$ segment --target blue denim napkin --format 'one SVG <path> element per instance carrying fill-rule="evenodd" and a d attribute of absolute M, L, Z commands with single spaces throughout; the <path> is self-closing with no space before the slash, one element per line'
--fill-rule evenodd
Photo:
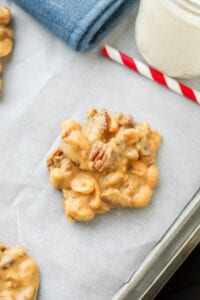
<path fill-rule="evenodd" d="M 75 50 L 83 52 L 95 46 L 120 20 L 123 16 L 127 14 L 136 3 L 138 0 L 64 0 L 12 0 L 22 7 L 44 25 L 51 31 L 62 39 L 71 47 Z"/>

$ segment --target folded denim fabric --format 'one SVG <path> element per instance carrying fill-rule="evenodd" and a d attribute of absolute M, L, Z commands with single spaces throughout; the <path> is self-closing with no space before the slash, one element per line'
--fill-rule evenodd
<path fill-rule="evenodd" d="M 65 41 L 74 50 L 83 52 L 95 46 L 131 9 L 136 4 L 138 0 L 61 0 L 12 0 L 19 5 L 55 34 Z"/>

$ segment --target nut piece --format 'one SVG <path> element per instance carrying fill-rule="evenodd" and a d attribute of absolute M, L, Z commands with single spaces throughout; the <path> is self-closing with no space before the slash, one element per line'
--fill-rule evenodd
<path fill-rule="evenodd" d="M 132 202 L 132 206 L 135 207 L 141 207 L 146 206 L 149 202 L 152 196 L 153 192 L 152 188 L 148 185 L 143 185 L 145 186 L 141 186 L 137 193 L 133 196 Z"/>
<path fill-rule="evenodd" d="M 61 138 L 64 138 L 68 136 L 72 130 L 79 130 L 80 132 L 81 128 L 81 127 L 79 123 L 71 119 L 69 120 L 64 120 L 66 121 L 62 122 L 61 127 Z"/>
<path fill-rule="evenodd" d="M 129 128 L 129 129 L 124 130 L 122 133 L 123 138 L 125 139 L 127 144 L 130 145 L 137 143 L 139 139 L 139 134 L 138 130 L 137 130 L 133 128 Z"/>
<path fill-rule="evenodd" d="M 1 6 L 3 7 L 0 7 L 0 24 L 7 24 L 5 25 L 9 24 L 12 18 L 12 15 L 9 9 L 5 7 Z"/>
<path fill-rule="evenodd" d="M 14 34 L 13 30 L 9 28 L 5 25 L 0 25 L 0 41 L 1 41 L 6 38 L 9 38 L 13 40 L 14 36 Z"/>
<path fill-rule="evenodd" d="M 0 57 L 4 57 L 9 55 L 11 53 L 13 46 L 13 42 L 10 38 L 6 38 L 0 41 Z"/>
<path fill-rule="evenodd" d="M 63 152 L 62 152 L 60 148 L 57 148 L 49 157 L 47 161 L 47 166 L 50 172 L 53 168 L 55 168 L 59 167 L 63 164 L 63 160 L 65 160 L 65 156 Z"/>
<path fill-rule="evenodd" d="M 84 176 L 78 176 L 74 178 L 71 182 L 71 187 L 73 191 L 84 195 L 87 194 L 91 194 L 94 190 L 94 184 L 92 180 L 83 175 Z"/>
<path fill-rule="evenodd" d="M 106 188 L 112 187 L 117 185 L 121 183 L 122 183 L 125 178 L 124 179 L 124 174 L 122 172 L 116 171 L 115 172 L 111 172 L 106 175 L 105 176 L 102 181 L 102 185 Z"/>
<path fill-rule="evenodd" d="M 10 23 L 12 17 L 11 13 L 9 9 L 5 7 L 0 7 L 0 57 L 4 57 L 8 56 L 11 52 L 13 48 L 13 41 L 14 35 L 13 30 L 6 26 Z"/>
<path fill-rule="evenodd" d="M 160 145 L 161 137 L 159 133 L 152 131 L 148 123 L 136 124 L 133 120 L 131 116 L 126 116 L 122 113 L 113 116 L 104 109 L 99 112 L 95 109 L 90 109 L 86 116 L 82 127 L 78 122 L 70 119 L 63 122 L 61 126 L 61 134 L 62 142 L 60 147 L 50 155 L 47 163 L 50 173 L 50 181 L 55 188 L 62 190 L 64 198 L 64 208 L 67 218 L 71 221 L 87 221 L 93 219 L 96 214 L 103 213 L 114 207 L 141 207 L 148 204 L 153 194 L 153 188 L 157 185 L 158 179 L 158 171 L 154 163 L 156 154 Z"/>
<path fill-rule="evenodd" d="M 157 185 L 158 181 L 159 173 L 157 167 L 154 165 L 152 165 L 148 168 L 147 173 L 147 182 L 149 186 L 153 188 Z"/>
<path fill-rule="evenodd" d="M 81 130 L 73 130 L 69 132 L 69 134 L 63 140 L 62 144 L 61 144 L 60 148 L 66 156 L 78 166 L 81 168 L 79 169 L 87 170 L 88 168 L 88 158 L 91 147 L 89 140 L 79 131 Z"/>
<path fill-rule="evenodd" d="M 0 300 L 19 300 L 24 299 L 31 300 L 35 299 L 36 294 L 39 287 L 40 276 L 39 275 L 39 269 L 37 265 L 26 253 L 22 248 L 18 246 L 14 247 L 10 247 L 2 245 L 0 245 Z"/>
<path fill-rule="evenodd" d="M 139 177 L 141 177 L 146 176 L 147 168 L 147 166 L 142 161 L 138 160 L 137 161 L 133 161 L 131 164 L 131 173 Z"/>
<path fill-rule="evenodd" d="M 108 131 L 109 127 L 108 121 L 109 123 L 109 117 L 107 111 L 104 109 L 102 109 L 98 114 L 97 110 L 93 109 L 91 109 L 87 114 L 86 116 L 82 127 L 82 131 L 83 135 L 85 135 L 91 143 L 93 143 L 97 141 L 106 141 L 106 135 Z"/>
<path fill-rule="evenodd" d="M 131 206 L 131 202 L 132 198 L 127 195 L 123 193 L 119 190 L 117 189 L 111 188 L 102 193 L 102 198 L 103 196 L 104 201 L 112 207 L 129 207 Z"/>

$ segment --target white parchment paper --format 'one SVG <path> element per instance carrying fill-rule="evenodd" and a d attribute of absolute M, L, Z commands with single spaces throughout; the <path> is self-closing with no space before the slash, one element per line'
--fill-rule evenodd
<path fill-rule="evenodd" d="M 0 105 L 0 241 L 10 245 L 20 244 L 26 248 L 39 265 L 41 270 L 41 286 L 39 294 L 39 300 L 71 299 L 76 300 L 108 300 L 132 274 L 175 219 L 178 214 L 188 202 L 200 184 L 200 107 L 164 88 L 100 56 L 100 46 L 86 55 L 73 52 L 59 40 L 48 32 L 33 19 L 10 1 L 0 1 L 12 9 L 15 19 L 14 23 L 16 36 L 14 53 L 4 70 L 4 89 Z M 157 161 L 160 171 L 160 181 L 150 205 L 142 209 L 114 209 L 110 212 L 96 217 L 93 221 L 86 223 L 71 223 L 66 219 L 62 207 L 63 200 L 60 192 L 53 190 L 49 182 L 49 176 L 46 166 L 47 155 L 55 148 L 59 140 L 60 122 L 66 118 L 74 118 L 81 121 L 87 109 L 94 106 L 98 108 L 106 107 L 112 112 L 131 113 L 137 121 L 148 120 L 154 129 L 159 130 L 163 136 L 163 142 Z M 101 43 L 107 43 L 117 47 L 126 53 L 138 57 L 134 39 L 134 30 L 135 10 Z M 199 78 L 189 82 L 200 89 Z"/>

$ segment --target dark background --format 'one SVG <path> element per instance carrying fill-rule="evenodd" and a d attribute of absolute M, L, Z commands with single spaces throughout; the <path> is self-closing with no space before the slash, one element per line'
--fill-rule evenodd
<path fill-rule="evenodd" d="M 155 299 L 156 300 L 200 300 L 200 243 L 178 270 L 175 274 L 161 291 Z"/>

